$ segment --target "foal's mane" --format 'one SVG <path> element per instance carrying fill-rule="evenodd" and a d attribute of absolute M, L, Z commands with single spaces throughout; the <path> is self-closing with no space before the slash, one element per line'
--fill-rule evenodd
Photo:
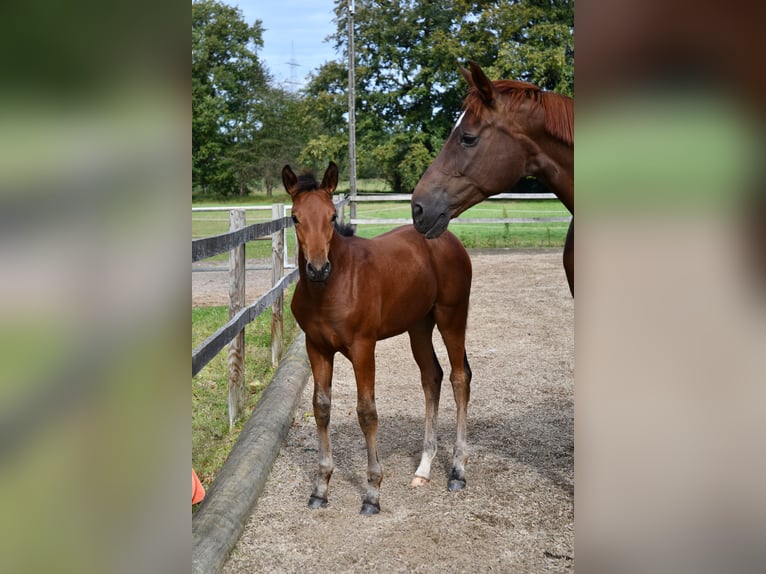
<path fill-rule="evenodd" d="M 297 177 L 297 181 L 295 187 L 295 195 L 305 192 L 317 190 L 319 185 L 315 178 L 314 174 L 309 171 L 302 171 Z"/>
<path fill-rule="evenodd" d="M 308 171 L 303 171 L 297 178 L 297 180 L 293 197 L 295 197 L 302 193 L 320 190 L 319 186 L 312 172 Z M 335 224 L 336 229 L 342 236 L 349 237 L 355 235 L 355 229 L 353 225 L 345 223 L 342 224 L 337 222 Z"/>
<path fill-rule="evenodd" d="M 525 101 L 531 101 L 542 108 L 545 116 L 545 128 L 548 133 L 571 147 L 574 143 L 574 101 L 567 96 L 543 90 L 534 84 L 513 80 L 497 80 L 492 83 L 496 91 L 506 97 L 505 105 L 510 109 L 518 109 Z M 481 117 L 485 106 L 479 92 L 476 88 L 472 88 L 464 102 L 464 110 Z"/>

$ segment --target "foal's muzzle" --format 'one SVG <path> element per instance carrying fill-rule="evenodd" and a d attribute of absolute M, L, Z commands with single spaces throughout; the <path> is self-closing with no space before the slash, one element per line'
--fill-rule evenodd
<path fill-rule="evenodd" d="M 309 280 L 317 282 L 323 282 L 329 277 L 331 269 L 331 265 L 330 261 L 326 261 L 319 269 L 310 262 L 307 262 L 306 269 L 307 276 Z"/>

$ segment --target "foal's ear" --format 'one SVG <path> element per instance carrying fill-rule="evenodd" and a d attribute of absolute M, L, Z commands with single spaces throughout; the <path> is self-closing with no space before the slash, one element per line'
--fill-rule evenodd
<path fill-rule="evenodd" d="M 297 182 L 297 178 L 292 170 L 289 165 L 284 165 L 282 172 L 282 181 L 286 191 L 292 196 L 293 194 L 293 190 Z"/>
<path fill-rule="evenodd" d="M 461 72 L 471 86 L 476 88 L 485 105 L 490 106 L 494 99 L 494 87 L 492 83 L 483 71 L 477 62 L 469 60 L 470 73 L 462 67 Z"/>
<path fill-rule="evenodd" d="M 325 173 L 321 184 L 321 188 L 329 195 L 331 196 L 337 187 L 338 181 L 338 167 L 334 162 L 330 161 L 329 165 Z"/>

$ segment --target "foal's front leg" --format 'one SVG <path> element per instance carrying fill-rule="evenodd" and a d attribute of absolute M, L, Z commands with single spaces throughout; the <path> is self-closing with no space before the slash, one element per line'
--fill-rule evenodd
<path fill-rule="evenodd" d="M 382 479 L 382 467 L 378 459 L 376 441 L 378 422 L 374 393 L 375 379 L 375 370 L 374 351 L 376 341 L 370 342 L 357 342 L 350 351 L 350 358 L 353 365 L 357 386 L 357 413 L 360 426 L 364 434 L 368 456 L 367 489 L 363 502 L 360 513 L 368 515 L 376 514 L 380 511 L 379 490 Z"/>
<path fill-rule="evenodd" d="M 328 504 L 328 491 L 329 481 L 334 469 L 329 431 L 329 427 L 331 407 L 331 387 L 333 368 L 334 353 L 329 354 L 320 352 L 308 339 L 306 345 L 314 379 L 313 404 L 313 409 L 318 435 L 319 464 L 313 490 L 308 502 L 308 506 L 313 509 L 323 507 Z"/>

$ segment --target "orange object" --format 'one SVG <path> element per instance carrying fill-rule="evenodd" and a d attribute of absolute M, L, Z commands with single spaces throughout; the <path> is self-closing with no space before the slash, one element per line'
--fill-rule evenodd
<path fill-rule="evenodd" d="M 205 495 L 205 491 L 203 486 L 201 482 L 197 476 L 193 468 L 192 470 L 192 504 L 196 504 L 203 500 Z"/>

